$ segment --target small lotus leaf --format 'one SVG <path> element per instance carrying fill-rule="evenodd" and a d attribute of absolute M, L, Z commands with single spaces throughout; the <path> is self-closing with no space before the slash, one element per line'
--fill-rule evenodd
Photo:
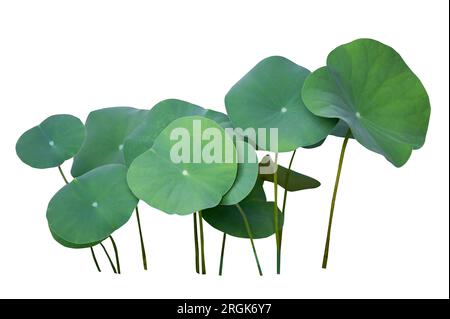
<path fill-rule="evenodd" d="M 369 39 L 360 39 L 338 47 L 329 54 L 327 60 L 327 66 L 319 69 L 312 73 L 305 82 L 302 93 L 303 99 L 309 110 L 318 116 L 341 119 L 348 125 L 354 138 L 368 149 L 380 154 L 397 167 L 404 165 L 409 158 L 413 149 L 420 148 L 424 143 L 429 121 L 430 111 L 429 99 L 425 89 L 420 81 L 394 49 L 377 41 Z"/>
<path fill-rule="evenodd" d="M 46 168 L 56 167 L 60 165 L 65 161 L 73 157 L 79 150 L 85 138 L 85 129 L 83 123 L 77 118 L 71 115 L 62 114 L 51 116 L 38 125 L 27 131 L 20 137 L 16 145 L 16 153 L 23 162 L 32 167 L 41 169 Z"/>
<path fill-rule="evenodd" d="M 256 139 L 259 149 L 283 152 L 291 151 L 298 148 L 315 144 L 324 139 L 336 124 L 336 119 L 327 119 L 318 117 L 311 113 L 304 105 L 300 94 L 305 78 L 310 74 L 308 70 L 283 57 L 275 56 L 264 59 L 260 62 L 238 82 L 234 85 L 225 97 L 226 108 L 234 127 L 245 129 L 252 128 L 257 131 Z M 270 149 L 270 128 L 278 128 L 278 149 Z M 266 129 L 264 135 L 257 129 Z"/>
<path fill-rule="evenodd" d="M 158 135 L 153 144 L 152 148 L 137 157 L 130 166 L 128 173 L 128 182 L 133 193 L 151 206 L 168 213 L 174 213 L 184 215 L 218 205 L 233 184 L 237 174 L 236 152 L 232 141 L 217 123 L 204 117 L 197 116 L 181 117 L 172 122 Z M 203 158 L 202 154 L 215 139 L 209 140 L 202 138 L 207 130 L 219 133 L 218 139 L 220 143 L 218 149 L 221 153 L 218 161 L 206 162 Z M 188 140 L 187 149 L 182 150 L 181 155 L 189 153 L 188 161 L 172 161 L 171 154 L 174 148 L 178 148 L 182 140 L 174 140 L 171 136 L 175 130 L 186 132 Z M 216 149 L 214 149 L 213 155 L 216 155 Z M 174 153 L 180 154 L 179 150 Z M 196 160 L 197 156 L 201 157 Z"/>
<path fill-rule="evenodd" d="M 60 243 L 70 243 L 73 247 L 85 245 L 89 246 L 104 239 L 127 222 L 131 216 L 138 200 L 129 189 L 126 180 L 126 166 L 119 164 L 110 164 L 96 168 L 81 176 L 76 178 L 56 193 L 49 203 L 47 210 L 47 218 L 51 231 Z"/>
<path fill-rule="evenodd" d="M 289 191 L 296 191 L 316 188 L 320 186 L 320 182 L 313 178 L 302 174 L 297 172 L 293 170 L 290 171 L 286 168 L 278 164 L 277 175 L 277 181 L 278 185 Z M 266 155 L 261 161 L 260 166 L 263 167 L 274 166 L 274 163 L 270 157 L 270 155 Z M 274 183 L 274 173 L 268 174 L 260 174 L 260 178 L 267 181 Z"/>
<path fill-rule="evenodd" d="M 79 176 L 97 167 L 108 164 L 124 164 L 124 144 L 125 140 L 137 127 L 144 119 L 148 111 L 135 109 L 130 107 L 112 107 L 97 110 L 90 113 L 86 122 L 86 132 L 87 130 L 86 140 L 79 153 L 75 156 L 71 172 L 72 176 Z"/>

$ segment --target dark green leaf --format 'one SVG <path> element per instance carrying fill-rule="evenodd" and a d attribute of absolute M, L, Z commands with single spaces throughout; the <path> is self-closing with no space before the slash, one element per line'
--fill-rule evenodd
<path fill-rule="evenodd" d="M 245 200 L 240 203 L 240 205 L 248 220 L 252 234 L 254 239 L 258 239 L 268 237 L 275 233 L 274 220 L 274 203 L 256 200 Z M 249 238 L 248 233 L 243 222 L 243 218 L 236 205 L 224 206 L 222 205 L 203 211 L 203 218 L 213 227 L 232 236 L 243 238 Z M 278 210 L 279 229 L 281 229 L 283 222 L 283 214 Z"/>
<path fill-rule="evenodd" d="M 296 191 L 316 188 L 320 186 L 320 182 L 315 179 L 292 170 L 289 174 L 289 179 L 288 174 L 289 170 L 281 165 L 278 165 L 277 174 L 277 181 L 280 186 L 290 191 Z M 260 167 L 264 168 L 274 167 L 274 163 L 268 154 L 261 160 Z M 274 179 L 274 174 L 270 173 L 266 174 L 260 173 L 260 178 L 273 183 Z"/>

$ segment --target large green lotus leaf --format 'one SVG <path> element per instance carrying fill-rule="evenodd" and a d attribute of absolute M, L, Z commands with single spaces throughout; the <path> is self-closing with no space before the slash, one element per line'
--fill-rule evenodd
<path fill-rule="evenodd" d="M 231 127 L 231 123 L 226 115 L 216 111 L 205 109 L 197 105 L 184 101 L 176 99 L 167 99 L 156 104 L 148 113 L 140 125 L 126 140 L 124 146 L 124 151 L 125 161 L 128 167 L 134 159 L 152 147 L 153 143 L 156 138 L 170 123 L 179 118 L 189 116 L 203 116 L 213 120 L 223 127 Z"/>
<path fill-rule="evenodd" d="M 360 39 L 338 47 L 329 54 L 327 60 L 327 66 L 319 69 L 312 73 L 305 82 L 302 93 L 303 99 L 309 110 L 319 116 L 342 119 L 350 128 L 353 137 L 365 147 L 382 155 L 395 166 L 399 167 L 406 163 L 410 156 L 413 149 L 420 148 L 424 143 L 430 115 L 430 105 L 428 96 L 425 89 L 418 78 L 410 69 L 398 53 L 390 47 L 372 39 Z"/>
<path fill-rule="evenodd" d="M 38 125 L 25 132 L 18 140 L 16 146 L 16 153 L 23 162 L 32 167 L 41 169 L 46 168 L 56 167 L 60 165 L 65 161 L 73 157 L 79 150 L 85 138 L 85 129 L 83 123 L 77 118 L 71 115 L 62 114 L 51 116 Z"/>
<path fill-rule="evenodd" d="M 151 149 L 138 156 L 131 165 L 128 172 L 128 182 L 131 189 L 136 196 L 152 206 L 165 212 L 184 215 L 218 205 L 222 199 L 223 195 L 228 192 L 235 180 L 237 171 L 236 152 L 233 142 L 217 123 L 204 117 L 196 116 L 178 118 L 168 125 L 156 138 Z M 203 159 L 202 153 L 219 156 L 213 161 L 209 162 Z M 174 159 L 174 155 L 187 155 L 186 159 Z M 208 132 L 213 133 L 215 137 L 203 138 Z M 214 141 L 215 149 L 210 148 Z"/>
<path fill-rule="evenodd" d="M 278 185 L 289 191 L 297 191 L 301 190 L 317 188 L 321 185 L 319 181 L 311 177 L 304 175 L 293 170 L 290 171 L 286 168 L 278 164 L 277 175 L 277 181 Z M 275 165 L 270 156 L 271 155 L 267 155 L 260 161 L 260 178 L 265 181 L 274 183 L 274 175 L 271 171 L 272 169 Z"/>
<path fill-rule="evenodd" d="M 92 247 L 96 245 L 102 241 L 95 242 L 93 243 L 81 244 L 76 244 L 66 241 L 53 232 L 55 231 L 50 229 L 51 234 L 55 241 L 64 246 L 68 248 L 79 249 L 85 248 Z"/>
<path fill-rule="evenodd" d="M 247 217 L 253 238 L 256 239 L 265 238 L 270 236 L 275 233 L 274 220 L 274 203 L 257 200 L 244 200 L 239 204 Z M 244 238 L 249 238 L 242 216 L 236 205 L 224 206 L 219 204 L 219 206 L 203 211 L 202 216 L 210 225 L 218 230 L 235 237 Z M 279 228 L 280 230 L 283 224 L 283 215 L 278 209 L 278 215 Z"/>
<path fill-rule="evenodd" d="M 73 177 L 79 176 L 97 167 L 108 164 L 124 164 L 124 151 L 123 151 L 125 139 L 142 123 L 148 111 L 135 109 L 130 107 L 113 107 L 96 110 L 90 113 L 86 122 L 86 128 L 87 134 L 86 139 L 79 153 L 75 156 L 71 172 Z"/>
<path fill-rule="evenodd" d="M 81 176 L 76 178 L 56 193 L 49 203 L 47 210 L 47 219 L 51 230 L 57 238 L 74 245 L 89 245 L 104 239 L 127 222 L 137 204 L 138 200 L 131 192 L 126 181 L 127 168 L 120 164 L 110 164 L 96 168 Z"/>
<path fill-rule="evenodd" d="M 249 144 L 238 139 L 235 143 L 236 150 L 238 158 L 238 169 L 236 177 L 232 187 L 223 197 L 221 203 L 223 205 L 233 205 L 238 203 L 246 197 L 252 190 L 257 180 L 259 168 L 257 154 L 253 147 Z"/>
<path fill-rule="evenodd" d="M 260 62 L 229 90 L 225 98 L 226 108 L 234 127 L 245 129 L 252 128 L 257 130 L 256 140 L 259 149 L 283 152 L 291 151 L 301 147 L 312 145 L 324 139 L 335 125 L 336 120 L 317 117 L 304 106 L 300 93 L 305 79 L 311 72 L 283 57 L 275 56 L 264 59 Z M 278 128 L 278 149 L 270 149 L 270 128 Z M 257 129 L 266 129 L 264 134 Z"/>

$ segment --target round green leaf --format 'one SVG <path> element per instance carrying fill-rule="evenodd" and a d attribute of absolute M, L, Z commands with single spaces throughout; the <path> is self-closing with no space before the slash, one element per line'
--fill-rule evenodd
<path fill-rule="evenodd" d="M 247 217 L 253 238 L 256 239 L 265 238 L 270 236 L 275 233 L 274 218 L 274 204 L 275 203 L 255 200 L 244 200 L 239 204 Z M 244 238 L 249 238 L 242 216 L 236 205 L 224 206 L 219 204 L 219 206 L 203 211 L 202 216 L 210 225 L 218 230 L 235 237 Z M 282 213 L 278 209 L 279 230 L 282 227 L 284 218 Z"/>
<path fill-rule="evenodd" d="M 366 148 L 382 155 L 393 164 L 398 167 L 406 163 L 410 156 L 413 149 L 420 148 L 424 143 L 430 115 L 430 105 L 428 96 L 425 89 L 418 78 L 410 69 L 398 53 L 390 47 L 372 39 L 360 39 L 338 47 L 329 54 L 326 67 L 322 67 L 311 74 L 306 81 L 302 93 L 304 102 L 310 111 L 319 116 L 342 119 L 350 128 L 353 137 Z"/>
<path fill-rule="evenodd" d="M 47 210 L 47 219 L 51 230 L 57 238 L 74 245 L 90 245 L 104 239 L 127 222 L 138 202 L 137 198 L 131 193 L 126 181 L 126 166 L 119 164 L 111 164 L 96 168 L 81 176 L 76 178 L 56 193 L 49 203 Z"/>
<path fill-rule="evenodd" d="M 134 159 L 152 147 L 153 143 L 156 138 L 170 123 L 179 118 L 189 116 L 203 116 L 213 120 L 223 127 L 230 127 L 231 123 L 226 115 L 222 113 L 205 109 L 197 105 L 185 101 L 174 99 L 167 99 L 156 104 L 148 113 L 139 126 L 126 140 L 124 146 L 125 163 L 129 166 Z"/>
<path fill-rule="evenodd" d="M 168 213 L 174 213 L 184 215 L 215 206 L 221 201 L 223 195 L 231 188 L 237 174 L 236 151 L 231 140 L 217 123 L 205 117 L 193 116 L 180 118 L 174 121 L 163 130 L 154 141 L 152 148 L 136 158 L 131 165 L 128 172 L 128 182 L 133 193 L 151 206 Z M 205 131 L 213 131 L 219 134 L 217 138 L 220 145 L 212 154 L 219 154 L 219 159 L 210 163 L 204 161 L 202 154 L 215 139 L 204 139 Z M 186 148 L 179 152 L 178 146 L 182 145 L 183 139 L 171 139 L 172 132 L 184 132 L 187 141 Z M 187 160 L 177 162 L 172 160 L 171 155 L 173 149 L 178 149 L 175 154 L 188 154 Z"/>
<path fill-rule="evenodd" d="M 284 167 L 278 164 L 277 173 L 277 181 L 278 185 L 289 191 L 296 191 L 316 188 L 320 186 L 320 182 L 313 178 L 302 174 L 295 171 L 291 169 L 291 171 Z M 260 167 L 262 168 L 271 166 L 275 165 L 270 156 L 271 155 L 267 155 L 261 160 Z M 272 173 L 264 174 L 260 173 L 260 178 L 265 181 L 274 182 L 274 174 Z"/>
<path fill-rule="evenodd" d="M 113 107 L 98 110 L 91 112 L 88 117 L 86 123 L 86 140 L 79 153 L 75 156 L 71 172 L 73 177 L 79 176 L 97 167 L 108 164 L 124 164 L 124 156 L 123 152 L 125 139 L 133 132 L 144 119 L 148 111 L 135 109 L 130 107 Z"/>
<path fill-rule="evenodd" d="M 283 152 L 291 151 L 300 147 L 312 145 L 324 139 L 336 124 L 336 120 L 317 117 L 306 109 L 301 98 L 301 88 L 306 77 L 310 74 L 308 70 L 282 57 L 275 56 L 264 59 L 259 63 L 238 82 L 234 85 L 225 97 L 226 108 L 234 127 L 245 129 L 252 128 L 256 130 L 256 141 L 259 149 Z M 270 128 L 278 128 L 278 149 L 270 149 Z M 266 129 L 264 134 L 257 129 Z"/>
<path fill-rule="evenodd" d="M 249 144 L 238 139 L 235 144 L 238 158 L 238 169 L 236 177 L 232 187 L 223 197 L 221 203 L 223 205 L 233 205 L 238 203 L 242 200 L 252 191 L 258 176 L 258 170 L 259 170 L 257 154 L 253 147 Z"/>
<path fill-rule="evenodd" d="M 41 169 L 46 168 L 56 167 L 60 165 L 65 161 L 73 157 L 79 150 L 85 138 L 85 129 L 83 123 L 77 118 L 71 115 L 62 114 L 51 116 L 38 125 L 27 131 L 20 137 L 16 145 L 16 153 L 23 162 L 32 167 Z"/>

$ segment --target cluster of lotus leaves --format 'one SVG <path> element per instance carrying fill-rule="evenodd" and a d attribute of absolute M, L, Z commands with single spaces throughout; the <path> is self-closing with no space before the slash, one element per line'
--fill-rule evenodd
<path fill-rule="evenodd" d="M 254 238 L 263 238 L 274 234 L 274 203 L 266 200 L 262 183 L 275 181 L 273 172 L 261 173 L 261 169 L 274 164 L 268 155 L 258 164 L 255 149 L 282 152 L 292 151 L 300 147 L 310 148 L 320 146 L 329 134 L 354 138 L 366 148 L 382 155 L 396 166 L 402 166 L 410 157 L 412 150 L 420 148 L 424 143 L 430 115 L 429 99 L 423 85 L 395 50 L 374 40 L 360 39 L 337 48 L 329 54 L 326 66 L 312 72 L 282 57 L 274 56 L 261 61 L 230 89 L 225 98 L 228 116 L 181 100 L 172 99 L 161 101 L 149 110 L 121 107 L 99 109 L 90 113 L 84 125 L 78 118 L 66 114 L 52 116 L 23 134 L 16 144 L 17 155 L 25 163 L 34 168 L 58 167 L 70 158 L 74 158 L 71 173 L 74 179 L 55 194 L 48 205 L 47 218 L 51 233 L 55 240 L 67 247 L 80 248 L 92 246 L 102 241 L 128 221 L 139 200 L 167 213 L 185 215 L 201 210 L 206 221 L 215 228 L 236 237 L 249 238 L 237 204 L 242 208 L 249 222 Z M 279 185 L 289 192 L 319 187 L 320 183 L 315 179 L 279 166 L 277 172 Z M 171 152 L 178 141 L 170 137 L 174 129 L 181 129 L 188 134 L 191 162 L 173 162 Z M 193 141 L 194 123 L 200 123 L 200 134 L 209 138 L 201 139 L 200 151 L 220 152 L 221 161 L 192 161 L 195 154 L 199 154 L 198 145 Z M 257 134 L 253 137 L 245 135 L 239 139 L 225 130 L 232 127 L 253 128 Z M 278 128 L 278 144 L 275 150 L 269 142 L 270 128 Z M 218 150 L 209 143 L 214 137 L 223 142 Z M 283 225 L 283 214 L 278 210 L 279 226 Z"/>
<path fill-rule="evenodd" d="M 69 248 L 84 248 L 98 244 L 127 222 L 140 199 L 165 212 L 184 215 L 200 210 L 223 205 L 233 205 L 242 201 L 253 189 L 258 177 L 258 165 L 256 153 L 253 147 L 244 141 L 227 135 L 223 129 L 232 126 L 227 116 L 219 112 L 208 110 L 187 102 L 172 99 L 160 102 L 150 110 L 141 110 L 129 107 L 115 107 L 96 110 L 90 113 L 85 125 L 77 118 L 70 115 L 56 115 L 48 118 L 39 125 L 24 133 L 17 142 L 16 151 L 21 160 L 32 167 L 41 168 L 57 167 L 74 156 L 71 173 L 74 179 L 55 194 L 48 205 L 47 218 L 52 237 L 59 243 Z M 223 147 L 231 144 L 231 161 L 220 161 L 216 163 L 186 163 L 174 164 L 170 158 L 171 141 L 170 134 L 173 128 L 186 128 L 192 137 L 193 120 L 201 122 L 202 132 L 213 127 L 220 135 Z M 202 141 L 201 150 L 206 146 L 207 141 Z"/>

